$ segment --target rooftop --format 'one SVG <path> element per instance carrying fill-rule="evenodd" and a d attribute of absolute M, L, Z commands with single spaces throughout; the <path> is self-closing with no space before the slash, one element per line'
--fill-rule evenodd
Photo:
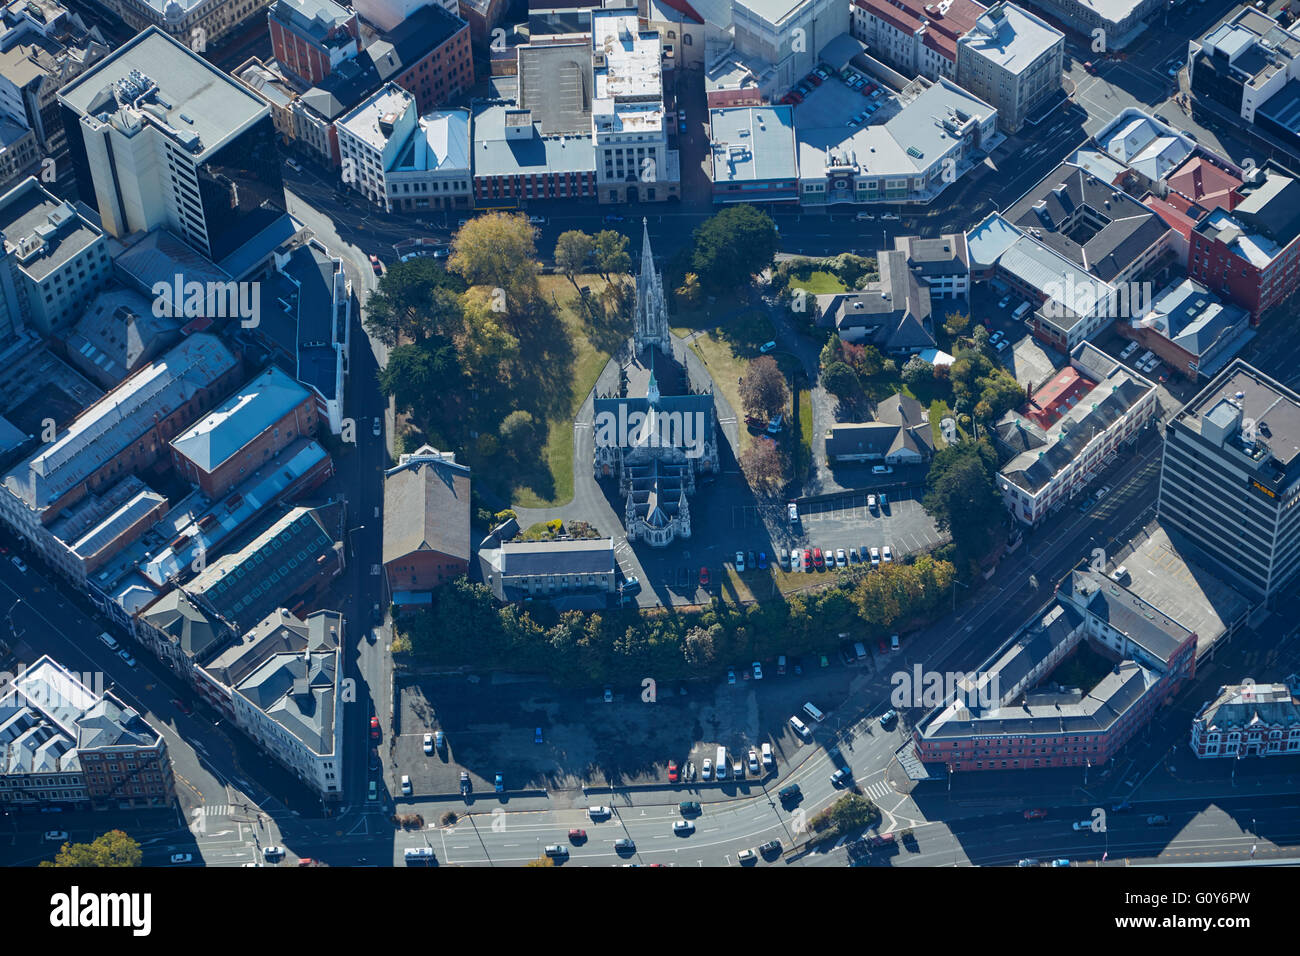
<path fill-rule="evenodd" d="M 1250 316 L 1246 310 L 1230 303 L 1224 303 L 1208 288 L 1190 277 L 1173 282 L 1154 297 L 1149 314 L 1133 320 L 1134 325 L 1152 329 L 1194 356 L 1207 355 L 1217 349 L 1223 342 L 1239 333 Z M 1202 375 L 1211 375 L 1218 370 L 1201 361 L 1197 368 Z"/>
<path fill-rule="evenodd" d="M 712 133 L 713 182 L 753 182 L 783 179 L 794 179 L 798 177 L 792 109 L 788 106 L 755 107 L 715 109 L 710 111 L 710 128 Z"/>
<path fill-rule="evenodd" d="M 588 134 L 591 129 L 593 90 L 594 83 L 592 45 L 586 38 L 576 38 L 570 42 L 520 46 L 517 51 L 518 85 L 518 106 L 531 111 L 543 134 Z"/>
<path fill-rule="evenodd" d="M 417 126 L 395 156 L 389 171 L 396 172 L 419 171 L 452 172 L 466 172 L 470 171 L 471 149 L 469 112 L 465 110 L 438 110 L 420 117 Z"/>
<path fill-rule="evenodd" d="M 1064 40 L 1064 35 L 1042 19 L 1009 2 L 996 2 L 978 17 L 973 29 L 958 41 L 973 52 L 1014 74 L 1018 74 L 1032 67 L 1042 56 Z"/>
<path fill-rule="evenodd" d="M 115 285 L 98 293 L 91 299 L 81 320 L 67 336 L 66 343 L 69 359 L 102 384 L 112 387 L 159 352 L 174 344 L 179 336 L 180 320 L 165 316 L 154 316 L 151 300 L 135 290 Z"/>
<path fill-rule="evenodd" d="M 426 445 L 409 454 L 402 455 L 400 463 L 385 473 L 384 498 L 383 560 L 385 564 L 419 551 L 435 551 L 453 558 L 468 561 L 470 557 L 470 499 L 471 475 L 469 467 L 455 463 L 454 453 L 443 453 Z"/>
<path fill-rule="evenodd" d="M 611 573 L 615 564 L 612 538 L 599 538 L 564 541 L 506 542 L 501 545 L 499 560 L 503 576 L 512 577 Z"/>
<path fill-rule="evenodd" d="M 384 152 L 395 132 L 403 128 L 397 125 L 411 112 L 415 111 L 415 96 L 390 81 L 347 114 L 336 121 L 336 126 L 343 128 L 378 152 Z"/>
<path fill-rule="evenodd" d="M 274 365 L 270 366 L 205 416 L 172 440 L 171 447 L 205 472 L 212 472 L 231 459 L 262 433 L 273 426 L 309 398 L 309 392 Z"/>
<path fill-rule="evenodd" d="M 1097 133 L 1096 142 L 1107 153 L 1152 181 L 1163 179 L 1187 160 L 1197 148 L 1194 140 L 1150 116 L 1135 110 L 1126 110 L 1117 119 Z"/>
<path fill-rule="evenodd" d="M 987 7 L 973 0 L 855 0 L 855 4 L 909 35 L 922 31 L 923 42 L 934 49 L 951 62 L 955 62 L 958 39 L 976 26 L 978 18 L 987 11 Z"/>
<path fill-rule="evenodd" d="M 111 119 L 122 129 L 129 117 L 152 126 L 199 159 L 209 156 L 229 139 L 265 115 L 270 108 L 251 91 L 158 28 L 152 25 L 61 89 L 58 97 L 78 114 L 94 116 L 107 123 Z M 166 0 L 173 5 L 180 0 Z"/>
<path fill-rule="evenodd" d="M 1090 562 L 1086 559 L 1061 582 L 1057 592 L 1060 597 L 1069 600 L 1113 629 L 1123 634 L 1149 655 L 1150 660 L 1142 662 L 1150 666 L 1167 667 L 1180 647 L 1193 633 L 1163 609 L 1152 606 L 1121 584 L 1112 580 L 1103 572 L 1090 570 Z"/>
<path fill-rule="evenodd" d="M 1218 445 L 1232 444 L 1239 449 L 1245 444 L 1241 437 L 1241 422 L 1251 418 L 1255 423 L 1256 441 L 1247 444 L 1264 448 L 1264 455 L 1256 450 L 1253 456 L 1259 471 L 1267 476 L 1266 485 L 1291 484 L 1300 473 L 1286 481 L 1287 472 L 1300 454 L 1300 395 L 1239 359 L 1235 359 L 1175 416 L 1173 423 L 1189 430 Z"/>
<path fill-rule="evenodd" d="M 72 204 L 58 199 L 42 187 L 35 177 L 29 177 L 0 197 L 0 232 L 3 236 L 5 251 L 14 255 L 14 264 L 35 282 L 40 282 L 72 260 L 102 238 L 102 233 L 78 213 Z"/>
<path fill-rule="evenodd" d="M 475 177 L 560 173 L 565 172 L 588 172 L 595 169 L 595 149 L 590 135 L 542 135 L 530 117 L 527 124 L 532 128 L 532 136 L 506 139 L 506 116 L 515 108 L 501 102 L 481 102 L 475 103 L 472 126 L 474 155 L 473 164 Z"/>

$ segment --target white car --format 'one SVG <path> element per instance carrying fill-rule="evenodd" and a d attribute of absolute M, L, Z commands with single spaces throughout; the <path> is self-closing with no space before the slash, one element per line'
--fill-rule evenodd
<path fill-rule="evenodd" d="M 590 818 L 597 819 L 603 819 L 611 816 L 611 811 L 609 807 L 601 805 L 597 805 L 588 807 L 588 814 Z"/>
<path fill-rule="evenodd" d="M 674 835 L 688 835 L 694 832 L 695 828 L 694 823 L 688 820 L 681 820 L 674 822 L 672 827 Z"/>
<path fill-rule="evenodd" d="M 793 572 L 802 572 L 803 568 L 803 554 L 801 549 L 792 549 L 790 556 L 790 570 Z"/>
<path fill-rule="evenodd" d="M 401 778 L 401 793 L 408 796 L 413 794 L 413 787 L 410 779 L 408 775 L 403 775 Z"/>
<path fill-rule="evenodd" d="M 758 752 L 752 749 L 748 753 L 747 764 L 748 762 L 748 769 L 750 774 L 757 775 L 760 771 Z"/>
<path fill-rule="evenodd" d="M 877 513 L 878 503 L 876 495 L 870 494 L 867 499 L 867 505 L 870 512 L 874 514 Z"/>
<path fill-rule="evenodd" d="M 760 662 L 756 661 L 752 664 L 753 675 L 755 680 L 761 680 L 763 676 Z"/>
<path fill-rule="evenodd" d="M 28 569 L 27 565 L 22 560 L 18 555 L 11 556 L 11 561 L 21 572 L 26 573 Z"/>
<path fill-rule="evenodd" d="M 870 221 L 874 221 L 876 215 L 865 212 L 860 212 L 855 215 L 855 220 L 861 222 Z"/>
<path fill-rule="evenodd" d="M 45 831 L 44 840 L 52 842 L 62 842 L 68 840 L 68 833 L 65 831 L 57 830 Z"/>
<path fill-rule="evenodd" d="M 426 754 L 432 754 L 434 751 L 434 743 L 432 734 L 426 733 L 423 738 L 423 749 Z"/>
<path fill-rule="evenodd" d="M 835 553 L 836 567 L 846 567 L 848 562 L 846 553 L 843 548 L 838 548 Z"/>
<path fill-rule="evenodd" d="M 870 547 L 870 562 L 873 568 L 879 567 L 880 562 L 880 553 L 879 549 L 875 547 Z"/>
<path fill-rule="evenodd" d="M 111 651 L 115 651 L 119 650 L 119 646 L 115 639 L 106 632 L 102 632 L 99 636 L 99 638 Z"/>
<path fill-rule="evenodd" d="M 772 748 L 770 743 L 762 743 L 762 762 L 765 767 L 770 768 L 774 766 L 774 757 Z"/>
<path fill-rule="evenodd" d="M 745 560 L 744 553 L 740 551 L 737 551 L 735 557 L 735 570 L 742 573 L 745 569 Z"/>
<path fill-rule="evenodd" d="M 885 563 L 892 563 L 893 559 L 892 550 L 888 544 L 882 547 L 881 561 Z"/>
<path fill-rule="evenodd" d="M 372 430 L 373 437 L 380 437 L 383 432 L 383 417 L 377 416 L 374 420 Z"/>
<path fill-rule="evenodd" d="M 709 758 L 704 758 L 701 770 L 701 780 L 712 780 L 712 760 Z"/>
<path fill-rule="evenodd" d="M 170 862 L 172 865 L 185 864 L 191 863 L 193 860 L 192 854 L 188 853 L 176 853 L 171 855 Z"/>
<path fill-rule="evenodd" d="M 272 861 L 280 859 L 284 857 L 285 851 L 282 846 L 272 845 L 263 848 L 263 856 L 265 860 Z"/>

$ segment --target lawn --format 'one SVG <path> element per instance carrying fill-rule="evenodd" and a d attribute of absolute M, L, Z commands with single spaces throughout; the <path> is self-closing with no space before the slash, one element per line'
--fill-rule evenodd
<path fill-rule="evenodd" d="M 717 390 L 730 404 L 740 419 L 738 430 L 740 438 L 739 456 L 747 450 L 753 439 L 743 422 L 744 411 L 739 395 L 738 384 L 750 361 L 760 356 L 760 346 L 774 338 L 775 332 L 769 319 L 762 312 L 753 311 L 742 314 L 721 326 L 700 335 L 692 341 L 692 347 L 711 373 Z"/>
<path fill-rule="evenodd" d="M 796 482 L 801 481 L 806 478 L 812 459 L 813 427 L 813 410 L 810 390 L 806 388 L 801 388 L 798 393 L 800 434 L 800 442 L 799 455 L 796 467 Z"/>
<path fill-rule="evenodd" d="M 539 279 L 544 293 L 558 304 L 558 315 L 568 334 L 574 357 L 570 368 L 564 371 L 570 385 L 570 402 L 567 409 L 559 411 L 547 419 L 547 438 L 540 457 L 541 466 L 547 474 L 533 476 L 517 474 L 507 496 L 514 505 L 527 508 L 553 507 L 568 503 L 573 498 L 573 422 L 581 406 L 622 337 L 611 334 L 611 330 L 592 328 L 576 309 L 578 298 L 571 283 L 564 276 L 543 276 Z M 578 276 L 579 285 L 590 286 L 592 296 L 599 296 L 606 284 L 598 275 Z M 548 497 L 538 493 L 538 488 L 554 488 Z"/>
<path fill-rule="evenodd" d="M 846 291 L 846 287 L 842 281 L 832 273 L 822 270 L 813 270 L 805 276 L 792 273 L 789 284 L 791 289 L 801 289 L 812 295 L 836 293 Z"/>

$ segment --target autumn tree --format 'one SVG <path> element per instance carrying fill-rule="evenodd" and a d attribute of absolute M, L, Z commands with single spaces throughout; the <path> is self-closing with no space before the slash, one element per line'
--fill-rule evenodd
<path fill-rule="evenodd" d="M 741 455 L 740 464 L 752 487 L 764 493 L 773 493 L 783 485 L 786 467 L 785 462 L 774 441 L 763 438 L 759 438 Z"/>
<path fill-rule="evenodd" d="M 537 279 L 540 269 L 535 242 L 536 231 L 525 215 L 496 212 L 470 218 L 456 233 L 452 241 L 453 252 L 448 261 L 448 269 L 459 275 L 470 285 L 503 290 L 506 297 L 515 299 L 522 303 L 535 299 L 539 293 Z"/>
<path fill-rule="evenodd" d="M 970 315 L 955 311 L 946 314 L 943 325 L 944 330 L 952 337 L 956 337 L 964 334 L 969 327 L 971 320 Z"/>
<path fill-rule="evenodd" d="M 771 356 L 763 356 L 751 363 L 739 383 L 739 393 L 746 413 L 769 419 L 785 410 L 789 397 L 789 391 L 784 376 Z"/>
<path fill-rule="evenodd" d="M 607 282 L 611 282 L 611 275 L 621 275 L 631 273 L 631 260 L 627 250 L 629 238 L 616 230 L 603 230 L 594 237 L 593 256 L 596 269 Z"/>
<path fill-rule="evenodd" d="M 42 861 L 41 867 L 92 867 L 111 868 L 140 867 L 142 859 L 142 851 L 138 842 L 120 830 L 112 830 L 102 835 L 92 842 L 79 844 L 63 843 L 54 861 Z"/>
<path fill-rule="evenodd" d="M 694 272 L 687 272 L 683 278 L 683 284 L 675 290 L 677 295 L 685 302 L 689 304 L 694 304 L 699 301 L 701 293 L 699 278 Z"/>

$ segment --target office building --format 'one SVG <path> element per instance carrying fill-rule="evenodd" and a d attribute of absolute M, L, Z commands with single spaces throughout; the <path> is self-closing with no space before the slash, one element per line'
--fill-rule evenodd
<path fill-rule="evenodd" d="M 104 231 L 117 238 L 159 227 L 170 229 L 206 257 L 219 264 L 253 242 L 264 242 L 281 220 L 287 221 L 275 132 L 268 105 L 255 94 L 156 27 L 147 29 L 59 91 L 73 164 L 83 199 L 99 212 Z"/>
<path fill-rule="evenodd" d="M 1064 45 L 1064 34 L 1040 18 L 1005 0 L 994 4 L 978 17 L 974 27 L 957 43 L 957 83 L 996 108 L 1000 128 L 1008 132 L 1018 131 L 1032 111 L 1062 89 Z"/>
<path fill-rule="evenodd" d="M 851 10 L 852 35 L 867 44 L 872 56 L 909 77 L 919 75 L 935 81 L 941 76 L 956 81 L 958 40 L 974 28 L 988 8 L 974 0 L 940 0 L 930 3 L 919 0 L 854 0 Z"/>
<path fill-rule="evenodd" d="M 1219 569 L 1255 600 L 1267 600 L 1292 581 L 1300 564 L 1300 509 L 1294 507 L 1300 497 L 1300 395 L 1236 358 L 1178 413 L 1167 426 L 1159 496 L 1159 515 L 1162 525 L 1179 532 L 1204 554 L 1204 563 Z"/>
<path fill-rule="evenodd" d="M 202 52 L 218 44 L 249 21 L 259 16 L 271 0 L 98 0 L 108 9 L 114 13 L 132 30 L 143 31 L 158 29 L 185 45 L 192 45 Z"/>

